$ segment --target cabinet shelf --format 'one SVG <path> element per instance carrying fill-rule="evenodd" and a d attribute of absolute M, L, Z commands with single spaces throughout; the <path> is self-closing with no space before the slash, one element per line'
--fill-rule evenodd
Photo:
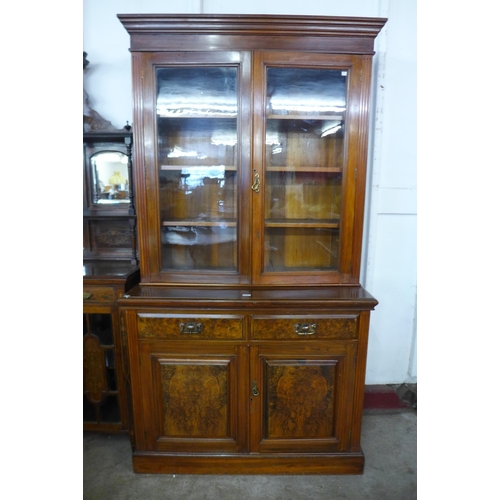
<path fill-rule="evenodd" d="M 268 114 L 266 116 L 268 120 L 290 120 L 323 121 L 341 121 L 345 119 L 345 114 L 341 114 L 329 115 L 326 114 L 322 115 L 294 114 Z"/>
<path fill-rule="evenodd" d="M 339 220 L 335 219 L 320 221 L 309 221 L 297 219 L 291 220 L 265 220 L 265 228 L 335 228 L 339 228 Z"/>
<path fill-rule="evenodd" d="M 172 227 L 236 227 L 236 221 L 229 221 L 197 220 L 189 220 L 183 219 L 178 221 L 163 221 L 161 226 Z"/>
<path fill-rule="evenodd" d="M 189 114 L 175 113 L 161 113 L 163 114 L 158 113 L 158 119 L 170 119 L 174 118 L 179 119 L 179 118 L 184 119 L 199 119 L 197 118 L 206 119 L 234 119 L 238 117 L 237 113 L 193 113 Z"/>
<path fill-rule="evenodd" d="M 208 170 L 216 168 L 222 169 L 223 167 L 224 171 L 236 172 L 238 167 L 230 165 L 229 166 L 225 165 L 161 165 L 159 170 L 166 171 L 176 171 L 190 169 L 188 170 L 204 169 Z"/>
<path fill-rule="evenodd" d="M 341 167 L 317 167 L 313 166 L 309 167 L 300 167 L 278 166 L 273 166 L 269 167 L 266 167 L 266 171 L 271 172 L 283 172 L 306 173 L 312 173 L 316 172 L 327 173 L 334 173 L 341 174 L 343 170 Z"/>

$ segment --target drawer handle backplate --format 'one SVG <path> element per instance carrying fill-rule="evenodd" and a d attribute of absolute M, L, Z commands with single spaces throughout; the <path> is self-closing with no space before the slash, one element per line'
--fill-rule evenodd
<path fill-rule="evenodd" d="M 316 323 L 308 323 L 304 324 L 294 324 L 295 332 L 296 334 L 301 335 L 312 335 L 316 333 L 316 329 L 317 325 Z"/>
<path fill-rule="evenodd" d="M 201 322 L 186 322 L 188 323 L 181 322 L 180 324 L 179 322 L 180 333 L 183 334 L 199 334 L 202 332 L 203 326 Z"/>
<path fill-rule="evenodd" d="M 92 294 L 91 292 L 85 292 L 84 290 L 83 295 L 83 300 L 87 300 L 91 298 Z"/>

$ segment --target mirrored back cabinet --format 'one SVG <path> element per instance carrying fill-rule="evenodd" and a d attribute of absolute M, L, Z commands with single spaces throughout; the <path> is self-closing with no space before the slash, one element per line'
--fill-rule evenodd
<path fill-rule="evenodd" d="M 128 396 L 129 390 L 125 373 L 126 364 L 123 359 L 122 340 L 117 301 L 130 288 L 139 282 L 139 271 L 136 244 L 136 221 L 133 186 L 132 157 L 132 133 L 129 126 L 121 130 L 84 132 L 83 137 L 83 429 L 90 431 L 115 432 L 129 432 L 130 401 Z"/>
<path fill-rule="evenodd" d="M 130 36 L 134 101 L 134 147 L 141 282 L 119 301 L 128 341 L 134 420 L 134 468 L 137 472 L 272 473 L 361 473 L 364 461 L 360 437 L 369 313 L 378 302 L 360 286 L 360 281 L 372 64 L 374 41 L 387 19 L 302 16 L 212 15 L 140 15 L 117 15 Z"/>
<path fill-rule="evenodd" d="M 128 260 L 134 264 L 138 263 L 136 236 L 136 215 L 133 186 L 132 149 L 133 145 L 131 127 L 127 125 L 122 131 L 110 132 L 84 132 L 83 139 L 83 254 L 84 260 Z"/>

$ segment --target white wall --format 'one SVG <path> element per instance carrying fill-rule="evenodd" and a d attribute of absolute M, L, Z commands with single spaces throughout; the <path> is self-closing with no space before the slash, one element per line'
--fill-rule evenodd
<path fill-rule="evenodd" d="M 250 2 L 235 2 L 231 0 L 180 0 L 174 3 L 163 0 L 83 0 L 84 47 L 90 63 L 84 74 L 84 86 L 89 96 L 89 106 L 119 129 L 132 120 L 131 64 L 129 48 L 129 36 L 116 17 L 117 13 L 205 13 L 278 14 L 385 17 L 390 20 L 377 39 L 375 44 L 372 123 L 368 178 L 365 237 L 362 267 L 362 283 L 379 301 L 371 321 L 366 384 L 396 384 L 404 382 L 416 382 L 416 121 L 416 0 L 311 0 L 307 2 L 295 0 L 254 0 Z"/>

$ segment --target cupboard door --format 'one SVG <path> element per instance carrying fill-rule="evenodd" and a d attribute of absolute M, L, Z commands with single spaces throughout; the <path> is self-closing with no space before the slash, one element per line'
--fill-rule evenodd
<path fill-rule="evenodd" d="M 321 343 L 311 342 L 306 345 L 275 344 L 253 347 L 251 351 L 251 410 L 252 416 L 251 451 L 265 453 L 314 453 L 323 452 L 330 453 L 349 450 L 350 441 L 349 431 L 351 423 L 351 412 L 353 404 L 354 372 L 356 343 Z"/>
<path fill-rule="evenodd" d="M 247 408 L 245 397 L 247 393 L 239 386 L 244 385 L 248 371 L 247 348 L 243 346 L 197 344 L 183 347 L 162 342 L 146 343 L 142 342 L 139 347 L 141 405 L 144 413 L 144 429 L 136 428 L 137 449 L 167 452 L 210 452 L 233 453 L 240 452 L 246 448 L 246 432 L 245 415 Z"/>
<path fill-rule="evenodd" d="M 83 428 L 90 431 L 119 432 L 128 429 L 127 400 L 126 391 L 122 377 L 121 350 L 119 332 L 117 331 L 118 319 L 117 312 L 108 307 L 96 306 L 85 306 L 83 316 Z"/>
<path fill-rule="evenodd" d="M 248 282 L 249 269 L 247 256 L 249 215 L 238 210 L 243 203 L 240 197 L 241 186 L 244 181 L 242 173 L 247 167 L 249 155 L 249 106 L 247 57 L 237 52 L 214 53 L 168 54 L 145 55 L 145 69 L 148 76 L 144 92 L 146 106 L 151 108 L 152 120 L 147 112 L 144 118 L 144 130 L 151 147 L 144 151 L 146 178 L 142 180 L 155 196 L 144 197 L 148 215 L 141 220 L 140 227 L 147 249 L 143 254 L 150 257 L 143 270 L 145 280 L 166 282 L 212 282 L 216 279 L 233 283 Z"/>
<path fill-rule="evenodd" d="M 331 283 L 344 281 L 351 271 L 349 254 L 352 246 L 352 230 L 355 199 L 353 185 L 356 167 L 356 152 L 348 147 L 355 144 L 353 137 L 360 111 L 354 97 L 360 70 L 352 56 L 335 56 L 322 54 L 272 53 L 258 53 L 254 67 L 257 90 L 255 94 L 255 107 L 264 111 L 257 115 L 255 127 L 262 139 L 256 142 L 255 156 L 256 160 L 255 173 L 261 180 L 254 231 L 261 254 L 255 260 L 255 282 L 268 283 Z"/>

